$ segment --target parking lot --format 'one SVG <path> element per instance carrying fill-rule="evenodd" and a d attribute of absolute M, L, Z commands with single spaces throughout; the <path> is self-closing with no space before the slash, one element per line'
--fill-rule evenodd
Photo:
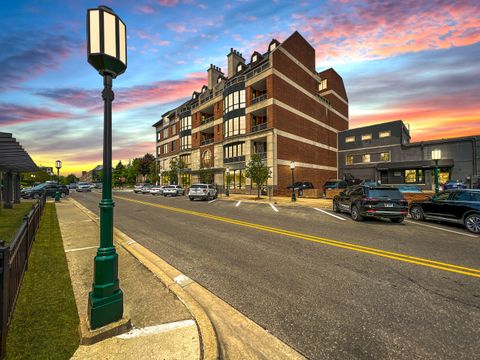
<path fill-rule="evenodd" d="M 330 209 L 228 200 L 190 201 L 186 196 L 168 197 L 137 194 L 130 192 L 114 192 L 116 226 L 190 277 L 198 282 L 297 350 L 310 358 L 365 358 L 373 354 L 378 358 L 433 358 L 437 357 L 474 358 L 480 350 L 476 334 L 480 324 L 480 237 L 460 227 L 432 222 L 418 223 L 407 219 L 403 224 L 394 224 L 387 220 L 352 221 L 348 214 L 333 213 Z M 95 212 L 98 208 L 99 193 L 71 194 L 76 199 Z"/>

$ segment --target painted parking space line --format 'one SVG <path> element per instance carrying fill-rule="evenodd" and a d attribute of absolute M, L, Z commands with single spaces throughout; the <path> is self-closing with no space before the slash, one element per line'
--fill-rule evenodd
<path fill-rule="evenodd" d="M 242 201 L 238 201 L 235 206 L 238 207 L 240 205 Z"/>
<path fill-rule="evenodd" d="M 365 246 L 357 244 L 327 238 L 288 230 L 230 218 L 169 206 L 159 204 L 145 201 L 141 201 L 130 198 L 119 196 L 115 198 L 135 203 L 154 207 L 165 210 L 208 219 L 239 226 L 299 239 L 307 241 L 339 248 L 346 250 L 362 253 L 389 259 L 444 271 L 472 277 L 480 278 L 480 269 L 473 268 L 414 256 Z"/>
<path fill-rule="evenodd" d="M 323 213 L 331 216 L 338 219 L 345 221 L 346 219 L 342 217 L 331 213 L 324 210 L 317 208 L 315 208 L 313 209 Z"/>
<path fill-rule="evenodd" d="M 426 227 L 435 229 L 443 231 L 452 233 L 469 237 L 478 238 L 478 236 L 476 235 L 466 233 L 458 231 L 447 229 L 441 227 L 425 224 L 414 221 L 408 220 L 404 220 L 404 222 Z"/>
<path fill-rule="evenodd" d="M 217 199 L 214 199 L 208 202 L 210 204 L 217 201 Z"/>
<path fill-rule="evenodd" d="M 273 204 L 269 204 L 271 207 L 275 212 L 279 212 L 279 211 Z"/>

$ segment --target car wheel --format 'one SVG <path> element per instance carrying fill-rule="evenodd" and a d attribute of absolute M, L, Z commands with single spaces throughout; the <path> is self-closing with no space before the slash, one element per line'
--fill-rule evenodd
<path fill-rule="evenodd" d="M 34 199 L 39 199 L 40 197 L 41 196 L 37 193 L 36 192 L 33 196 Z"/>
<path fill-rule="evenodd" d="M 404 221 L 404 217 L 400 218 L 392 218 L 390 219 L 392 223 L 402 223 Z"/>
<path fill-rule="evenodd" d="M 333 210 L 335 213 L 339 213 L 341 212 L 339 207 L 338 200 L 334 200 L 333 203 Z"/>
<path fill-rule="evenodd" d="M 419 206 L 413 206 L 410 210 L 410 214 L 413 220 L 420 221 L 424 220 L 424 214 L 422 208 Z"/>
<path fill-rule="evenodd" d="M 167 194 L 164 194 L 164 197 L 167 197 Z"/>
<path fill-rule="evenodd" d="M 478 234 L 479 232 L 480 234 L 480 214 L 471 214 L 473 215 L 469 215 L 465 220 L 465 225 L 468 231 Z"/>
<path fill-rule="evenodd" d="M 61 198 L 65 198 L 66 194 L 67 193 L 62 192 L 61 194 Z"/>
<path fill-rule="evenodd" d="M 353 205 L 351 209 L 351 216 L 354 221 L 362 221 L 363 219 L 364 218 L 360 215 L 358 207 L 355 205 Z"/>
<path fill-rule="evenodd" d="M 192 201 L 194 200 L 193 197 L 189 197 L 189 200 Z"/>

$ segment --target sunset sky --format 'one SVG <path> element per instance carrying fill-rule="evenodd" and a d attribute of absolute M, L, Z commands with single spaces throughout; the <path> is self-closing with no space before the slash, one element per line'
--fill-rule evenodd
<path fill-rule="evenodd" d="M 271 39 L 285 40 L 296 29 L 316 48 L 317 71 L 332 67 L 343 77 L 349 100 L 351 128 L 381 122 L 401 119 L 410 124 L 412 141 L 480 134 L 480 7 L 478 1 L 390 1 L 359 1 L 337 0 L 324 1 L 248 0 L 216 1 L 184 0 L 104 0 L 103 4 L 112 7 L 128 26 L 128 70 L 114 81 L 113 153 L 114 164 L 120 159 L 127 161 L 148 152 L 155 153 L 155 131 L 151 126 L 166 111 L 182 102 L 207 82 L 207 69 L 211 62 L 226 70 L 226 55 L 232 46 L 248 58 L 254 50 L 265 52 Z M 60 1 L 5 1 L 0 4 L 0 49 L 0 132 L 11 132 L 32 156 L 37 165 L 53 166 L 56 159 L 63 160 L 63 174 L 88 170 L 101 163 L 103 116 L 102 79 L 86 60 L 86 9 L 101 4 L 97 1 L 66 0 Z"/>

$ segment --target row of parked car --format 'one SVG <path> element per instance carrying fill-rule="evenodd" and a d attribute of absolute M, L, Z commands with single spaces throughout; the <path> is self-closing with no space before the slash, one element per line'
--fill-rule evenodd
<path fill-rule="evenodd" d="M 164 197 L 171 196 L 184 196 L 186 193 L 191 201 L 196 199 L 209 200 L 217 198 L 218 194 L 216 187 L 210 184 L 195 184 L 190 186 L 187 191 L 179 185 L 158 186 L 147 184 L 138 184 L 134 186 L 133 192 L 136 193 L 158 195 L 163 195 Z"/>
<path fill-rule="evenodd" d="M 402 223 L 409 212 L 413 220 L 420 221 L 428 219 L 460 224 L 473 233 L 480 234 L 480 189 L 462 189 L 444 190 L 422 201 L 413 201 L 409 204 L 402 193 L 398 188 L 374 185 L 356 185 L 348 188 L 333 198 L 333 211 L 338 213 L 343 212 L 349 213 L 354 221 L 361 221 L 366 218 L 387 218 L 396 223 Z"/>

